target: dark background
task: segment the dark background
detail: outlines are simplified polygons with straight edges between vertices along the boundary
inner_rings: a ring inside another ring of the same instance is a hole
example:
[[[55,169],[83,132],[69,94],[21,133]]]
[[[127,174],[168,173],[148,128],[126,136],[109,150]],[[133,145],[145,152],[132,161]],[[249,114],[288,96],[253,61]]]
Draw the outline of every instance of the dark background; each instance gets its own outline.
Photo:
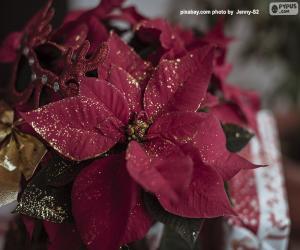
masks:
[[[12,0],[6,1],[2,0],[0,3],[0,42],[4,39],[7,34],[13,31],[19,31],[23,28],[25,23],[31,18],[34,13],[48,2],[45,0]],[[56,14],[54,18],[54,25],[58,25],[62,19],[66,11],[66,0],[60,0],[58,1],[54,1],[54,6],[56,10]]]

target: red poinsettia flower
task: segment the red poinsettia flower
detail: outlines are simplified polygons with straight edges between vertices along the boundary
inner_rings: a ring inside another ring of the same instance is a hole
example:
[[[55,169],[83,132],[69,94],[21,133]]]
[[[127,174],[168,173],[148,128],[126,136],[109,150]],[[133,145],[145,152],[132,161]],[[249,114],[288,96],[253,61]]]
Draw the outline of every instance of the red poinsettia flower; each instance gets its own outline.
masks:
[[[224,33],[224,19],[220,19],[210,32],[203,37],[197,38],[194,34],[184,30],[179,27],[173,26],[163,19],[155,19],[153,20],[144,20],[137,25],[136,30],[137,35],[142,42],[151,44],[160,44],[160,48],[158,48],[147,58],[152,62],[157,62],[163,58],[167,58],[171,59],[180,55],[188,53],[191,49],[200,48],[204,46],[211,45],[216,48],[214,57],[213,70],[213,81],[217,82],[219,90],[222,94],[226,102],[222,101],[217,97],[208,92],[205,101],[201,108],[209,107],[209,111],[218,117],[218,119],[224,123],[232,123],[248,127],[255,129],[256,114],[259,108],[259,99],[257,95],[250,91],[244,91],[230,85],[226,81],[228,76],[233,66],[225,61],[228,46],[233,39],[228,37]]]
[[[121,6],[124,0],[102,0],[98,6],[88,11],[77,11],[69,13],[65,19],[62,26],[54,33],[51,39],[56,42],[68,47],[77,48],[82,45],[85,40],[89,41],[91,45],[89,52],[91,55],[96,51],[100,43],[105,41],[109,38],[109,33],[107,25],[110,21],[123,21],[127,23],[131,26],[144,19],[144,17],[137,13],[134,7],[121,8]],[[117,14],[114,10],[118,10]]]
[[[190,51],[208,45],[216,47],[215,55],[216,67],[220,67],[223,66],[228,46],[233,39],[225,36],[223,31],[224,29],[224,20],[220,19],[211,31],[210,31],[202,37],[194,35],[196,34],[190,30],[186,30],[178,25],[173,25],[163,19],[145,19],[135,25],[135,33],[141,43],[145,46],[149,45],[156,48],[147,57],[148,60],[155,64],[156,64],[162,59],[173,59],[184,55]]]
[[[111,63],[110,71],[105,80],[84,77],[80,80],[80,95],[55,102],[21,116],[54,148],[63,155],[74,160],[80,161],[100,156],[108,152],[109,156],[96,160],[88,167],[81,172],[73,187],[73,212],[78,230],[89,249],[116,249],[122,244],[141,238],[149,228],[151,221],[144,208],[141,198],[141,188],[156,195],[164,209],[179,216],[195,218],[206,218],[233,214],[222,182],[231,178],[240,170],[256,167],[238,155],[227,152],[225,135],[218,120],[210,114],[196,112],[204,101],[212,72],[212,64],[215,51],[209,46],[205,46],[175,60],[162,60],[152,73],[145,90],[141,90],[137,80],[124,69]],[[126,153],[113,153],[126,146]]]
[[[190,37],[191,33],[185,31],[178,26],[173,26],[163,19],[146,19],[148,20],[143,20],[136,25],[135,29],[135,33],[140,41],[146,46],[155,46],[155,50],[150,53],[147,57],[147,60],[151,61],[155,65],[162,59],[173,59],[185,55],[187,51],[186,44]]]

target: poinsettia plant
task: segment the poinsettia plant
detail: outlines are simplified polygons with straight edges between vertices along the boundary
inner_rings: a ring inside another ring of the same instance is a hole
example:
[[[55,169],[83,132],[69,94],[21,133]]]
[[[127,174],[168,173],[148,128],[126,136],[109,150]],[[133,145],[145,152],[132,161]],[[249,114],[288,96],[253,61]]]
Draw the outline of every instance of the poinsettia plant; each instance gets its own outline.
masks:
[[[28,233],[29,250],[37,236],[37,227],[47,234],[47,240],[44,246],[48,249],[67,249],[112,250],[122,248],[136,249],[136,242],[141,242],[155,223],[160,222],[165,224],[165,237],[173,232],[172,236],[183,241],[182,249],[192,249],[196,243],[204,219],[225,216],[236,216],[224,184],[240,171],[258,167],[239,155],[256,131],[255,116],[259,108],[259,99],[256,94],[228,85],[226,79],[231,67],[225,60],[228,45],[231,40],[224,35],[222,21],[206,35],[200,36],[177,25],[172,25],[163,19],[149,19],[139,14],[134,7],[122,8],[122,0],[103,0],[95,9],[69,14],[59,28],[55,30],[50,26],[54,11],[50,2],[31,19],[22,31],[9,35],[0,48],[0,62],[11,67],[10,81],[2,87],[3,99],[15,113],[13,129],[27,134],[29,141],[14,149],[13,162],[8,162],[9,137],[7,131],[8,123],[4,118],[0,120],[0,153],[1,183],[4,194],[0,200],[2,206],[18,196],[18,204],[14,212],[21,214]],[[25,151],[30,153],[26,157],[34,173],[28,177],[22,170],[25,163],[20,160]],[[9,174],[17,173],[19,177],[11,180],[15,188],[12,196],[8,184],[3,179]],[[43,145],[45,153],[38,156],[36,150],[31,150],[33,142]],[[127,27],[122,29],[115,21],[124,22]],[[163,239],[161,249],[172,249],[165,243]],[[9,110],[2,108],[1,114]]]

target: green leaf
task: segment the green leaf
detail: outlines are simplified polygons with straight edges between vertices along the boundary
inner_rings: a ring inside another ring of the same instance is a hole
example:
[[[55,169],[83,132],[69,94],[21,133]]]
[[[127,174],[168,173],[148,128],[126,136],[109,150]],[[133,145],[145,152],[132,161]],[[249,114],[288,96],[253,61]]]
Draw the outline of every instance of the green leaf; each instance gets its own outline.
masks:
[[[229,191],[229,186],[227,181],[225,181],[224,184],[224,188],[228,198],[232,207],[234,206],[233,202],[232,201],[231,195]]]
[[[129,244],[124,245],[120,250],[149,250],[149,246],[148,246],[146,238],[143,238],[143,239],[133,242]]]
[[[195,249],[189,245],[186,241],[182,240],[182,238],[179,234],[169,227],[167,226],[165,226],[165,227],[161,241],[161,243],[159,249],[160,250],[188,250]]]
[[[253,136],[254,135],[245,129],[237,125],[233,124],[224,124],[222,125],[227,141],[227,149],[231,152],[238,152],[242,150],[248,143]]]
[[[198,237],[204,221],[204,219],[185,218],[170,213],[164,210],[156,198],[152,195],[146,192],[144,198],[145,204],[147,209],[154,219],[163,223],[176,234],[171,237],[175,239],[174,240],[178,241],[178,237],[174,236],[180,236],[182,242],[180,244],[181,248],[177,248],[182,250],[189,249],[193,249]],[[172,232],[167,232],[167,238]],[[176,245],[180,245],[177,242]],[[184,249],[183,246],[187,246]],[[174,248],[169,248],[170,249],[176,249]],[[170,242],[170,240],[167,241]],[[163,248],[166,249],[168,248]]]
[[[72,219],[71,206],[71,195],[72,181],[75,175],[80,169],[74,162],[66,161],[59,157],[55,157],[39,170],[29,182],[21,195],[15,212],[39,219],[45,220],[56,223],[61,223],[73,220]]]
[[[39,178],[43,178],[46,177],[44,184],[51,186],[57,187],[64,186],[72,182],[82,168],[82,165],[79,165],[77,162],[66,160],[60,157],[56,156],[54,158],[50,160],[48,164],[39,171],[42,172],[42,173]]]

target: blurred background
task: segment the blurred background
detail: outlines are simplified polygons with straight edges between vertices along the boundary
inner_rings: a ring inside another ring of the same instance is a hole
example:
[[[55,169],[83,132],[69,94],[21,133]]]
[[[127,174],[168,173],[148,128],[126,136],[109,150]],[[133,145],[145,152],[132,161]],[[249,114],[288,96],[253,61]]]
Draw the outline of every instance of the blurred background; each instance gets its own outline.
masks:
[[[128,0],[125,5],[134,4],[144,15],[153,17],[162,16],[173,22],[178,22],[184,26],[195,28],[202,31],[208,30],[216,20],[217,16],[203,15],[196,16],[188,15],[179,15],[180,9],[205,9],[209,10],[216,9],[256,9],[260,11],[259,15],[241,16],[236,15],[226,16],[225,23],[226,34],[235,38],[229,50],[228,59],[233,65],[233,70],[229,78],[229,83],[238,84],[249,89],[255,89],[261,94],[264,108],[272,109],[277,119],[283,155],[283,160],[292,226],[290,245],[291,250],[300,249],[300,201],[299,197],[300,187],[300,56],[300,16],[269,16],[269,1],[259,0],[240,1],[234,0]],[[37,10],[44,5],[45,1],[28,0],[24,1],[11,0],[0,2],[0,42],[11,31],[20,30],[24,24],[33,14]],[[57,13],[54,22],[57,26],[66,12],[70,9],[89,8],[98,4],[99,0],[54,0]],[[7,213],[13,206],[0,210],[0,233],[5,232],[6,227]]]

